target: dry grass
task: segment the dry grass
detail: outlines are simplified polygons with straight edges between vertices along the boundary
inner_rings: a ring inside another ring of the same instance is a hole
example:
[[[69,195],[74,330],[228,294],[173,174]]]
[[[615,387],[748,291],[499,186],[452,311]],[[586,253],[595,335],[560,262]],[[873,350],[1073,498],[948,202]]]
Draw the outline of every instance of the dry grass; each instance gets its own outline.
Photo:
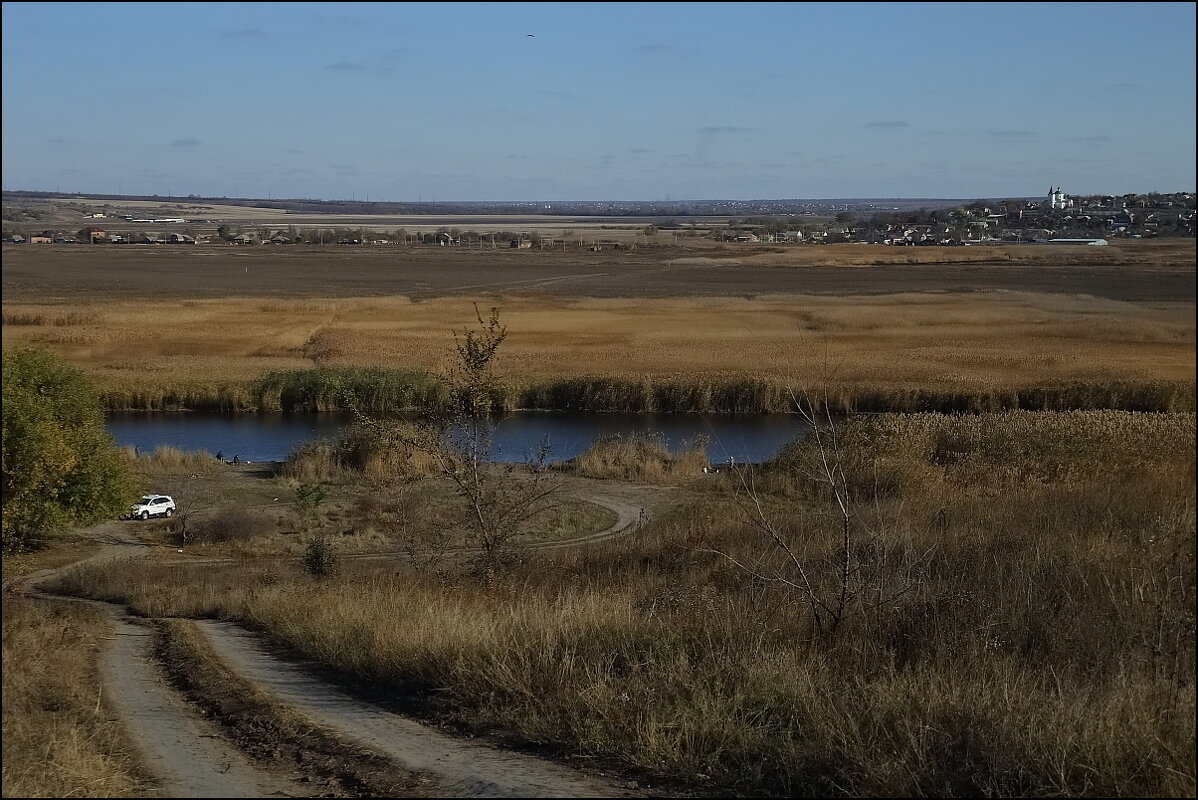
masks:
[[[289,454],[281,469],[281,477],[292,482],[327,482],[344,480],[351,476],[379,479],[412,480],[439,474],[438,461],[434,452],[440,445],[428,431],[413,424],[397,421],[380,428],[363,424],[350,425],[335,441],[318,440],[302,444]]]
[[[588,450],[571,461],[566,468],[582,476],[594,478],[612,478],[620,480],[655,484],[664,483],[689,483],[695,481],[708,464],[704,442],[691,443],[679,453],[670,452],[661,438],[643,434],[633,434],[628,436],[616,435],[601,437]]]
[[[996,292],[965,295],[897,294],[862,297],[796,296],[648,299],[507,298],[499,302],[510,332],[500,367],[517,384],[586,376],[629,379],[723,380],[769,376],[808,379],[835,367],[835,381],[855,391],[983,391],[1047,384],[1125,381],[1193,381],[1195,329],[1193,303],[1134,303],[1080,296]],[[96,323],[62,328],[51,325],[5,326],[5,346],[42,343],[84,368],[108,394],[112,407],[257,407],[250,385],[269,371],[329,366],[390,366],[438,372],[448,365],[452,330],[470,324],[473,308],[469,298],[437,298],[414,303],[403,297],[267,303],[253,299],[163,301],[150,309],[119,301],[91,303]],[[55,314],[53,305],[5,304],[6,314],[30,318]],[[143,365],[152,358],[159,369],[148,375]]]
[[[871,502],[862,519],[885,527],[889,548],[861,553],[873,567],[894,569],[921,553],[914,589],[881,606],[860,605],[833,637],[814,638],[806,605],[778,586],[760,582],[708,549],[767,564],[772,557],[718,483],[704,499],[627,537],[578,552],[549,553],[487,584],[359,565],[337,582],[313,584],[288,567],[184,567],[142,563],[76,573],[65,581],[66,589],[129,602],[141,613],[230,616],[266,629],[322,664],[395,691],[462,725],[502,730],[527,741],[616,760],[625,766],[685,781],[706,792],[915,796],[1193,795],[1195,790],[1194,645],[1194,415],[1102,414],[875,417],[843,429],[852,483]],[[776,466],[762,498],[801,559],[817,567],[816,584],[831,579],[819,566],[838,551],[836,515],[804,476],[801,449]]]
[[[189,475],[212,476],[220,469],[221,465],[212,454],[205,451],[184,451],[174,447],[164,445],[147,454],[138,454],[134,447],[127,446],[122,449],[126,457],[140,475],[146,478],[157,479]]]
[[[43,570],[48,570],[67,565],[87,558],[99,549],[95,541],[81,537],[77,538],[65,534],[54,538],[52,547],[28,553],[5,554],[0,561],[2,565],[3,579],[7,581]]]
[[[151,788],[138,772],[122,732],[103,706],[97,663],[100,640],[107,628],[100,614],[74,604],[37,602],[15,596],[6,596],[3,605],[3,797],[115,797],[146,796]]]

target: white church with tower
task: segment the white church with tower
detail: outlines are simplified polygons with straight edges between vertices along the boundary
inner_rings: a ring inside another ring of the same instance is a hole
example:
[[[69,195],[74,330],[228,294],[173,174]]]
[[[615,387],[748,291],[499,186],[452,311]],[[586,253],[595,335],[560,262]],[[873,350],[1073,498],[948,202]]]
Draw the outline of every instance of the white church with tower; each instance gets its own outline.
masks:
[[[1047,197],[1047,204],[1049,209],[1065,209],[1073,206],[1073,199],[1069,197],[1058,187],[1054,189],[1050,187]]]

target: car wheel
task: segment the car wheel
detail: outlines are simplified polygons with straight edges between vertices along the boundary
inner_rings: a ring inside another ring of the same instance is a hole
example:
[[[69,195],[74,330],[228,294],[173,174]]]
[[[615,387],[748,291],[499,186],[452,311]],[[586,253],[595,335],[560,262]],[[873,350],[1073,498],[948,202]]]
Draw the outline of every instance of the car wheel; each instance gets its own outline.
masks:
[[[165,516],[168,518],[172,516],[173,514],[173,509],[168,508],[165,512]]]
[[[149,519],[149,512],[147,511],[143,511],[142,513],[141,511],[140,519],[144,521]]]

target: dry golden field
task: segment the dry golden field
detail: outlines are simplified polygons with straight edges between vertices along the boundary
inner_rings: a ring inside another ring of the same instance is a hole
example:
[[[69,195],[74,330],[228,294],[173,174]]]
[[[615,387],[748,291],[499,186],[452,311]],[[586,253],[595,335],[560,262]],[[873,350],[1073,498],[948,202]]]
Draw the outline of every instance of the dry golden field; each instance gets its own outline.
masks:
[[[680,247],[598,252],[480,251],[463,248],[411,247],[312,248],[4,246],[3,346],[42,345],[84,368],[105,392],[212,396],[273,371],[335,366],[375,366],[440,371],[452,353],[452,333],[473,321],[474,307],[498,307],[509,331],[500,370],[514,382],[549,381],[582,376],[633,380],[725,381],[745,377],[802,383],[826,378],[848,392],[982,392],[1040,385],[1193,382],[1195,357],[1194,244],[1192,240],[1120,242],[1110,247],[889,248],[876,246],[740,247],[706,242]]]
[[[473,322],[474,304],[498,306],[511,334],[504,347],[502,371],[515,378],[695,375],[811,379],[832,368],[839,383],[885,387],[910,386],[941,388],[1031,384],[1057,380],[1181,380],[1193,378],[1195,347],[1194,303],[1134,303],[1075,296],[1006,292],[963,295],[895,294],[868,297],[788,296],[650,299],[527,297],[453,297],[414,302],[405,297],[272,301],[248,298],[160,301],[106,300],[71,305],[4,303],[4,346],[43,344],[84,368],[104,387],[153,383],[170,386],[251,379],[272,370],[341,365],[373,365],[441,370],[452,351],[452,331]]]

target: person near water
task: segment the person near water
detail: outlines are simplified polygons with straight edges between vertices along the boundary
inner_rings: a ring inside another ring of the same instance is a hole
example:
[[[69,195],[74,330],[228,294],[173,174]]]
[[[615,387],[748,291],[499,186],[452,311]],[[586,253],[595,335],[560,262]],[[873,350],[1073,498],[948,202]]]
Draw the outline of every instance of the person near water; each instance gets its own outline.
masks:
[[[217,461],[223,461],[223,451],[218,451],[215,457]]]
[[[240,463],[238,455],[235,454],[232,461],[232,464],[237,465]]]

